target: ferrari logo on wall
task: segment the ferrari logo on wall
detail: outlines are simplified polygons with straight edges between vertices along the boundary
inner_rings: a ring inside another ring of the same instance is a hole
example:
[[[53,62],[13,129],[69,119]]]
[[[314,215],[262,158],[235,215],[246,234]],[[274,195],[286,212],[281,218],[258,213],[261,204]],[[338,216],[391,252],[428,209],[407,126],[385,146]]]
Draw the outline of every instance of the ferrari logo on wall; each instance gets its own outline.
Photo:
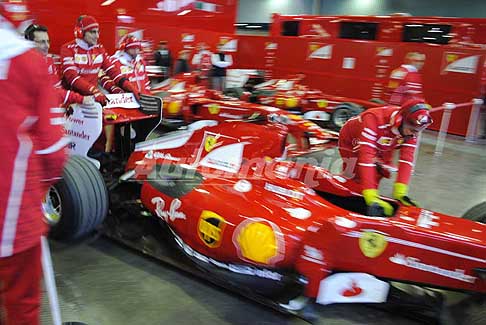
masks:
[[[310,42],[308,45],[308,59],[331,59],[332,55],[332,51],[333,45],[326,45],[323,43],[314,42]]]
[[[467,53],[453,52],[445,52],[443,56],[442,63],[441,74],[445,74],[449,72],[472,74],[476,73],[480,55],[471,55]]]
[[[382,234],[375,232],[371,231],[363,232],[359,240],[359,245],[360,249],[365,256],[371,258],[375,258],[379,256],[383,253],[387,246],[387,242],[386,237]]]
[[[214,212],[206,210],[203,210],[200,217],[198,225],[198,230],[199,238],[209,247],[214,248],[218,247],[221,243],[223,233],[226,223],[223,217],[220,216]]]

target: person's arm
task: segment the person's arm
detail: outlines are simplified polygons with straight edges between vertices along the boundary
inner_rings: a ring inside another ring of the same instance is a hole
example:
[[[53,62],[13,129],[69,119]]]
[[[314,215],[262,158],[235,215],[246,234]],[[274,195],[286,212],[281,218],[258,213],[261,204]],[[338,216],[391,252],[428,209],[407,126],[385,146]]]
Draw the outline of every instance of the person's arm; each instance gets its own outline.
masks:
[[[362,118],[362,128],[358,143],[359,145],[358,164],[357,169],[361,180],[362,188],[362,194],[365,201],[368,206],[372,207],[376,205],[382,208],[384,214],[388,216],[392,215],[394,211],[392,206],[387,202],[379,198],[377,175],[377,170],[376,161],[378,149],[377,144],[378,130],[376,118],[370,114],[364,114],[359,118]]]
[[[143,66],[143,72],[144,78],[142,86],[143,88],[142,93],[148,95],[152,94],[151,93],[151,88],[150,90],[151,83],[146,70],[146,64],[143,58],[141,58],[141,63]]]
[[[37,76],[34,76],[33,85],[35,90],[34,95],[36,97],[34,101],[35,105],[34,110],[38,118],[34,126],[34,140],[33,142],[35,153],[40,156],[43,167],[43,174],[40,179],[47,180],[55,180],[61,176],[63,165],[66,159],[65,147],[70,141],[68,137],[64,135],[64,109],[59,107],[56,101],[55,89],[50,84],[45,82],[48,78],[47,72],[41,68]],[[46,183],[46,186],[50,184]]]
[[[219,54],[215,53],[213,55],[212,53],[211,60],[213,65],[220,68],[225,68],[232,64],[232,61],[231,63],[226,61],[222,61],[220,58]]]
[[[94,86],[92,85],[81,76],[78,68],[75,64],[74,56],[74,52],[69,48],[67,46],[63,46],[60,53],[62,62],[62,67],[61,69],[62,73],[62,77],[69,86],[71,88],[84,95],[91,95],[95,94],[96,90]]]
[[[377,141],[378,131],[376,119],[373,115],[365,114],[361,117],[363,128],[358,140],[359,147],[358,162],[357,170],[362,183],[363,189],[377,189],[378,185],[376,181],[376,173]]]
[[[409,184],[410,178],[414,168],[414,158],[417,142],[416,138],[413,138],[400,145],[400,151],[398,165],[398,172],[396,182],[401,183],[407,185]]]
[[[228,67],[233,65],[233,62],[232,55],[230,54],[226,55],[225,54],[225,58],[226,62],[228,62],[227,68]]]
[[[106,51],[103,54],[103,60],[102,67],[108,77],[112,79],[116,86],[117,86],[124,90],[124,91],[133,93],[139,101],[139,92],[136,86],[131,83],[128,78],[125,77],[121,72],[121,64],[119,60],[115,60],[107,56]]]
[[[201,56],[201,54],[200,53],[196,53],[193,57],[191,63],[194,66],[196,66],[200,64]]]
[[[397,199],[403,204],[407,206],[413,205],[418,206],[419,205],[408,197],[408,186],[414,167],[414,159],[416,148],[417,142],[416,138],[412,138],[401,145],[400,153],[399,158],[399,166],[397,178],[393,188],[393,198]]]

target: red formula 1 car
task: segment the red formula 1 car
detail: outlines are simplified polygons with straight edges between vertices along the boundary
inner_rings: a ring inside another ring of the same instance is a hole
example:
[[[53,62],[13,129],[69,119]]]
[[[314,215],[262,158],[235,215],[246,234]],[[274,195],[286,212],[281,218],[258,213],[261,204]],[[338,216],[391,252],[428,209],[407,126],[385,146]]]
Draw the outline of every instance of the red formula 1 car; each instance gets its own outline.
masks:
[[[198,83],[198,75],[195,73],[184,73],[154,86],[152,90],[153,95],[163,100],[163,108],[162,115],[166,123],[171,123],[174,125],[186,125],[195,121],[207,119],[220,121],[257,119],[262,117],[266,120],[268,115],[277,112],[286,113],[273,107],[250,103],[225,95],[221,92],[210,89],[203,85]]]
[[[301,154],[312,151],[313,146],[306,133],[294,133],[291,127],[280,123],[271,126],[240,122],[200,121],[183,129],[137,144],[122,173],[110,176],[116,181],[109,182],[111,209],[104,228],[106,234],[145,252],[283,311],[290,312],[305,312],[312,300],[320,304],[343,303],[387,303],[397,298],[397,290],[389,281],[408,282],[423,286],[465,291],[482,295],[486,294],[486,225],[414,207],[400,206],[397,201],[389,200],[395,207],[394,216],[388,218],[370,214],[363,199],[344,178],[332,175],[325,169],[301,160],[288,161],[289,156],[302,159]],[[90,176],[80,188],[86,190],[92,185],[89,209],[96,209],[96,204],[106,199],[101,193],[99,181]],[[425,295],[417,298],[421,308],[428,307],[429,300],[424,301]],[[320,149],[334,145],[330,138],[328,143],[319,143]],[[83,225],[89,227],[88,214]],[[414,300],[406,296],[405,304]]]
[[[296,76],[285,79],[274,79],[252,86],[251,89],[244,89],[251,91],[251,96],[240,89],[229,89],[226,93],[229,95],[253,102],[272,106],[299,114],[303,115],[305,119],[313,121],[321,125],[328,125],[336,129],[340,129],[348,119],[358,114],[368,108],[381,106],[383,104],[356,99],[325,94],[319,90],[311,89],[301,83],[303,76]]]

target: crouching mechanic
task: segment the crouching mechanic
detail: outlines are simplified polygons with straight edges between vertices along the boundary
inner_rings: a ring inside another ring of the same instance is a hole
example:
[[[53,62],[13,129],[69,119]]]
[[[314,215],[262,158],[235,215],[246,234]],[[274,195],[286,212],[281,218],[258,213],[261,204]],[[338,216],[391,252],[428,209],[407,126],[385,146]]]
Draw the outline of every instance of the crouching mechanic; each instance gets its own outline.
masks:
[[[66,90],[62,87],[59,72],[53,58],[49,55],[50,41],[47,27],[36,24],[31,24],[25,29],[24,34],[25,38],[33,42],[40,53],[44,55],[48,68],[48,72],[52,79],[52,83],[55,89],[60,105],[66,107],[72,104],[92,104],[94,101],[92,96],[83,96],[72,90]]]
[[[414,166],[414,157],[418,133],[427,128],[433,122],[429,113],[429,106],[421,100],[415,99],[407,102],[401,107],[389,106],[370,109],[351,119],[344,125],[340,132],[338,145],[341,156],[346,166],[346,173],[352,172],[352,177],[369,207],[381,207],[385,215],[389,216],[393,214],[393,206],[380,198],[378,190],[379,183],[382,177],[390,178],[390,173],[387,167],[392,161],[394,149],[399,149],[398,174],[393,189],[393,198],[408,206],[417,204],[408,198],[408,185]]]
[[[96,101],[103,106],[107,104],[107,98],[98,87],[99,73],[101,69],[113,80],[118,87],[127,92],[133,92],[138,101],[139,95],[137,89],[120,71],[107,54],[103,46],[98,44],[99,36],[99,25],[94,17],[83,15],[78,18],[75,28],[75,40],[63,45],[61,49],[62,71],[63,86],[67,89],[72,89],[83,95],[93,95]],[[112,152],[114,136],[114,127],[108,124],[105,128],[106,143],[105,146],[105,152]]]
[[[135,86],[137,91],[142,94],[150,95],[150,81],[147,75],[145,62],[140,54],[142,48],[141,41],[133,36],[129,35],[121,39],[118,51],[110,58],[121,72],[124,78],[126,78]],[[112,93],[119,93],[121,89],[116,86],[115,82],[105,75],[101,79],[101,83],[104,89]]]

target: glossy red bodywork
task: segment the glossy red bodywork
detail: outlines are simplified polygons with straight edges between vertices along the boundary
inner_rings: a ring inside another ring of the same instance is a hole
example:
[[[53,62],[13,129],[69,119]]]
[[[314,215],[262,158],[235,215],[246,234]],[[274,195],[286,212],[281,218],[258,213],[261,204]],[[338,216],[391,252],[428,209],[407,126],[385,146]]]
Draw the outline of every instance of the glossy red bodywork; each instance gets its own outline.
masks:
[[[189,130],[167,135],[140,147],[132,154],[126,168],[137,172],[135,178],[143,181],[141,198],[144,205],[156,215],[166,221],[175,234],[194,250],[201,254],[221,262],[255,265],[272,269],[295,269],[309,280],[308,295],[315,295],[323,278],[332,271],[365,272],[379,277],[453,289],[486,293],[486,281],[479,278],[472,269],[486,267],[486,225],[413,207],[400,206],[392,218],[369,217],[333,204],[327,199],[331,194],[341,196],[350,202],[358,197],[344,179],[332,175],[322,168],[298,162],[282,161],[290,131],[285,125],[268,126],[239,122],[232,122],[195,130]],[[276,248],[273,255],[264,263],[252,261],[244,256],[239,240],[242,229],[255,221],[271,228],[276,239]],[[176,165],[200,178],[184,178],[197,180],[188,191],[175,197],[157,187],[157,180],[163,186],[184,179],[181,175],[153,177],[149,174],[155,165]],[[204,210],[217,215],[220,223],[210,242],[200,233]],[[382,250],[368,238],[369,232],[381,237]],[[371,254],[366,254],[361,242],[360,237],[371,246]],[[309,247],[320,253],[310,258],[307,254]]]
[[[298,110],[303,113],[310,111],[321,111],[331,113],[339,106],[346,103],[355,104],[364,109],[382,106],[373,102],[363,100],[326,94],[319,90],[315,89],[311,89],[307,86],[303,84],[301,79],[297,77],[289,77],[285,79],[276,79],[266,82],[264,86],[260,86],[256,89],[259,91],[257,97],[259,103],[273,106],[286,110]]]

